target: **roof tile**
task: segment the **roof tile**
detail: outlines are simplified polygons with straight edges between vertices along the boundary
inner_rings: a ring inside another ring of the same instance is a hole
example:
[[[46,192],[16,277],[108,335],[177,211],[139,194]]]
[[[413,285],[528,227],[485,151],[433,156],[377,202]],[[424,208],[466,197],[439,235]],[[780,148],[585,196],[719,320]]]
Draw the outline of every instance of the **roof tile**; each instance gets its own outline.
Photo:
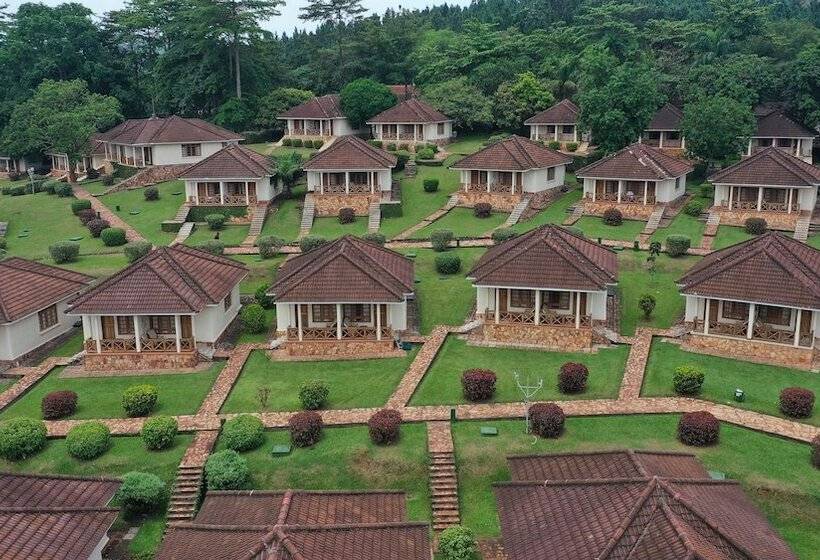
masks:
[[[384,150],[372,146],[360,138],[348,135],[337,139],[327,148],[314,154],[302,167],[309,171],[332,170],[365,170],[388,169],[395,167],[397,160],[395,156]]]
[[[532,169],[541,169],[570,163],[573,158],[544,146],[536,142],[516,135],[514,135],[489,145],[475,153],[467,156],[450,167],[454,169],[466,169],[512,171],[526,171]]]
[[[0,261],[0,313],[0,324],[14,321],[50,306],[73,294],[77,294],[93,281],[93,277],[17,257],[13,257]]]
[[[273,175],[276,169],[270,158],[239,144],[231,144],[188,168],[180,177],[184,179],[202,179],[211,178],[215,179],[230,178],[252,178],[267,177]]]
[[[531,117],[525,121],[524,125],[543,124],[575,124],[580,114],[580,108],[568,99],[564,99],[547,109]]]
[[[315,97],[286,111],[276,118],[306,118],[311,119],[344,118],[340,104],[340,96],[336,93],[327,95]]]
[[[452,120],[448,117],[434,108],[426,102],[416,97],[412,97],[380,113],[368,120],[368,124],[373,123],[434,123]]]
[[[198,118],[185,118],[174,115],[167,117],[152,117],[140,119],[128,119],[98,136],[99,140],[120,144],[132,145],[191,142],[215,142],[237,140],[242,140],[243,136]]]
[[[679,177],[692,171],[693,167],[689,162],[676,158],[656,148],[640,143],[635,143],[621,150],[603,158],[584,167],[576,172],[576,177],[583,178],[627,179],[644,180],[661,180]]]
[[[768,147],[730,166],[718,171],[708,178],[712,183],[738,185],[772,185],[796,187],[814,187],[820,184],[820,169],[775,147]]]

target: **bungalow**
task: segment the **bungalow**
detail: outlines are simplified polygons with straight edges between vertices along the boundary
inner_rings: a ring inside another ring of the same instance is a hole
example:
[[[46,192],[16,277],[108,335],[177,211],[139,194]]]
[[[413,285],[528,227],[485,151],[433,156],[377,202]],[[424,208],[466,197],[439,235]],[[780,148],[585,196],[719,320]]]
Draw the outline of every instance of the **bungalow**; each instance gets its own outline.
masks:
[[[339,137],[355,134],[357,130],[353,128],[342,112],[340,102],[340,97],[337,93],[319,96],[292,108],[279,115],[277,119],[286,121],[287,127],[285,138],[314,139],[323,139]]]
[[[75,165],[75,173],[78,178],[83,178],[91,168],[100,172],[104,169],[106,162],[106,154],[104,144],[100,137],[101,135],[99,133],[92,135],[90,141],[90,147],[88,153],[79,160]],[[49,152],[45,154],[49,158],[51,165],[51,174],[56,177],[60,178],[68,176],[69,162],[67,154],[56,152]]]
[[[74,322],[64,314],[68,302],[92,282],[93,277],[17,257],[13,257],[0,261],[0,361],[17,361],[71,330]]]
[[[416,97],[412,97],[376,115],[366,123],[371,126],[373,139],[387,142],[395,142],[411,144],[426,143],[434,143],[440,145],[448,143],[453,138],[453,120],[435,109],[424,101]]]
[[[168,117],[153,117],[138,119],[128,119],[98,136],[103,143],[104,154],[106,161],[132,167],[145,167],[163,165],[178,165],[195,163],[217,152],[227,145],[237,143],[244,138],[235,133],[198,118],[185,118],[173,115]]]
[[[408,328],[408,302],[414,299],[414,266],[411,260],[396,252],[351,236],[344,236],[321,247],[288,260],[279,269],[276,282],[267,293],[276,300],[277,337],[286,337],[285,350],[292,354],[329,357],[389,354],[393,350],[395,337]]]
[[[712,253],[704,258],[678,280],[679,290],[686,300],[685,319],[690,331],[683,348],[704,353],[734,357],[739,359],[809,369],[820,347],[820,250],[777,232],[769,232],[758,237]]]
[[[694,169],[689,163],[645,144],[636,143],[582,168],[576,172],[576,177],[583,180],[584,211],[588,214],[600,215],[608,209],[614,207],[620,210],[624,216],[631,219],[648,220],[658,205],[665,205],[675,201],[686,193],[686,175]]]
[[[779,104],[763,104],[755,108],[756,130],[750,138],[745,155],[750,156],[768,147],[775,147],[808,163],[813,163],[812,158],[813,142],[817,133],[790,118]]]
[[[820,169],[775,147],[768,147],[708,177],[715,187],[713,211],[720,212],[720,224],[742,226],[749,217],[760,217],[766,220],[768,227],[794,231],[800,216],[810,217],[816,206],[820,184]]]
[[[544,193],[564,184],[566,165],[572,162],[571,157],[543,146],[539,143],[515,135],[489,145],[457,162],[450,167],[460,171],[461,190],[458,195],[462,204],[471,205],[482,202],[490,203],[495,209],[510,211],[518,204],[525,195],[531,196],[540,193]]]
[[[653,117],[650,123],[639,138],[638,142],[654,147],[666,150],[675,154],[679,154],[685,151],[685,139],[682,134],[680,125],[683,115],[681,109],[669,103],[667,103],[657,111]]]
[[[586,152],[590,139],[589,133],[578,131],[578,121],[580,114],[580,108],[568,99],[564,99],[545,110],[527,119],[524,124],[529,127],[531,140],[547,142],[559,142],[562,149],[566,150],[567,144],[572,143],[579,144],[577,152]]]
[[[25,173],[27,169],[27,165],[24,158],[17,158],[9,156],[0,155],[0,177],[7,177],[11,174],[18,173]]]
[[[237,315],[240,307],[239,284],[248,273],[247,268],[235,261],[181,245],[161,247],[90,289],[70,302],[67,314],[82,317],[86,353],[84,367],[89,370],[151,370],[193,367],[198,363],[199,348],[206,349],[214,346]]]
[[[591,349],[594,337],[593,326],[607,322],[607,299],[617,282],[618,268],[617,256],[613,251],[555,225],[545,225],[490,248],[478,261],[467,276],[477,290],[476,317],[483,321],[483,337],[486,342],[516,345],[532,345],[571,351]]]
[[[391,172],[397,162],[396,156],[373,146],[355,136],[345,136],[336,141],[327,148],[314,154],[303,166],[307,176],[307,189],[312,194],[315,204],[315,211],[318,216],[336,216],[341,208],[352,207],[357,215],[368,215],[370,204],[391,196],[392,188],[392,179]]]
[[[186,199],[191,205],[236,206],[247,206],[272,200],[278,192],[275,176],[275,166],[271,159],[239,144],[231,144],[184,171],[180,177],[185,181]]]

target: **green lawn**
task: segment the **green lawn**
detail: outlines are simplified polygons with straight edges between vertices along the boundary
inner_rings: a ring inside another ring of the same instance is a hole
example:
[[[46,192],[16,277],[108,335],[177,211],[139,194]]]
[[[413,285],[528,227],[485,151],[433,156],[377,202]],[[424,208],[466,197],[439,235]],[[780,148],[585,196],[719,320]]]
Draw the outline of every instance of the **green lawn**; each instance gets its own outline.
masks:
[[[56,368],[21,397],[1,412],[0,418],[22,417],[41,418],[40,402],[47,393],[58,390],[70,390],[78,393],[78,402],[77,411],[69,418],[76,419],[105,418],[121,418],[126,416],[121,404],[121,393],[129,386],[147,383],[158,387],[159,397],[156,408],[152,414],[181,415],[195,413],[225,362],[214,362],[210,368],[202,372],[183,374],[124,376],[69,378],[60,379],[59,375],[63,368]]]
[[[328,409],[379,407],[385,404],[417,353],[414,348],[406,357],[368,360],[299,362],[270,361],[265,352],[256,351],[251,354],[221,411],[226,413],[263,411],[257,397],[259,388],[264,387],[270,388],[270,397],[265,411],[289,411],[302,410],[298,396],[299,388],[302,383],[317,379],[323,381],[329,389]]]
[[[807,242],[809,245],[815,248],[820,249],[820,234],[816,234],[808,237]]]
[[[83,333],[82,328],[77,328],[70,338],[69,338],[52,351],[49,355],[53,357],[71,357],[83,350]]]
[[[244,294],[254,294],[257,288],[264,284],[272,284],[275,278],[276,272],[278,268],[285,260],[285,256],[281,255],[268,259],[263,259],[257,255],[232,255],[231,258],[242,263],[249,268],[249,275],[240,283],[240,292]]]
[[[114,213],[138,231],[144,237],[156,245],[167,245],[176,237],[176,233],[161,231],[161,221],[173,219],[179,208],[185,201],[185,187],[183,181],[177,180],[161,183],[156,185],[160,193],[159,201],[146,201],[144,196],[145,188],[118,191],[97,198],[103,203]]]
[[[453,154],[468,155],[476,152],[482,148],[491,134],[485,133],[481,133],[477,134],[468,134],[463,136],[459,136],[457,140],[445,146],[444,149],[449,153]]]
[[[545,224],[562,224],[564,220],[569,216],[567,209],[578,202],[582,196],[582,189],[572,189],[555,200],[546,208],[534,216],[529,220],[520,222],[514,225],[513,229],[520,233],[528,231]]]
[[[683,313],[685,301],[678,291],[675,281],[699,261],[701,257],[689,256],[671,258],[664,254],[658,256],[656,262],[656,272],[650,275],[646,266],[647,251],[623,250],[619,255],[620,330],[622,334],[632,336],[637,326],[643,326],[657,328],[667,328],[673,325]],[[639,298],[647,292],[656,298],[656,306],[649,320],[645,320],[642,311],[638,306]]]
[[[513,376],[514,371],[519,373],[525,381],[528,375],[535,383],[539,379],[543,380],[543,387],[536,396],[536,400],[561,400],[617,397],[629,348],[625,346],[603,349],[595,353],[569,353],[518,349],[477,347],[451,336],[446,341],[411,399],[412,405],[466,404],[461,383],[461,377],[464,370],[472,368],[485,368],[493,371],[497,374],[496,392],[492,402],[517,402],[522,398]],[[583,362],[590,371],[587,391],[576,395],[564,395],[557,389],[557,377],[560,366],[567,362]]]
[[[624,220],[620,226],[612,226],[604,224],[602,217],[592,216],[584,216],[575,223],[573,227],[580,228],[586,237],[594,240],[599,238],[604,239],[626,241],[631,241],[635,240],[644,228],[647,223],[643,221],[631,220]]]
[[[643,386],[643,394],[647,396],[673,396],[672,377],[675,367],[682,365],[697,366],[705,372],[705,380],[700,398],[756,411],[771,415],[783,417],[778,406],[779,393],[783,388],[797,386],[807,388],[820,395],[820,376],[815,373],[776,366],[760,364],[684,351],[678,345],[655,339],[652,345]],[[737,403],[732,397],[736,388],[744,389],[746,401]],[[803,421],[820,427],[820,414],[815,406],[815,415]]]
[[[281,238],[289,242],[293,241],[298,237],[302,212],[302,208],[305,192],[305,186],[300,187],[302,188],[294,189],[292,198],[285,199],[280,197],[273,203],[273,208],[266,219],[262,232],[263,236],[269,235]]]
[[[720,443],[713,447],[703,448],[686,447],[676,441],[675,436],[678,417],[673,415],[641,415],[639,416],[575,417],[566,419],[566,433],[560,439],[541,439],[523,433],[523,420],[472,421],[458,422],[453,427],[459,482],[459,499],[463,524],[471,528],[481,537],[496,537],[500,534],[492,483],[511,480],[505,457],[512,455],[633,448],[642,449],[687,451],[697,454],[707,468],[725,472],[729,478],[739,480],[750,497],[764,512],[802,560],[814,559],[820,546],[820,533],[816,530],[820,521],[820,478],[809,462],[810,449],[807,445],[722,423]],[[498,437],[482,437],[479,433],[479,426],[490,425],[499,428]]]
[[[17,381],[13,378],[0,378],[0,393],[4,392],[6,390]]]
[[[407,492],[408,519],[429,522],[431,515],[428,489],[426,425],[422,424],[403,424],[399,442],[392,446],[376,446],[370,442],[367,426],[358,426],[325,428],[320,442],[311,448],[293,448],[291,455],[272,457],[272,445],[289,443],[289,434],[285,431],[268,431],[262,448],[242,454],[248,461],[251,474],[250,488],[264,490],[304,489],[309,490],[398,490]],[[222,442],[217,442],[217,449],[224,448]]]
[[[354,222],[349,224],[340,224],[338,217],[327,217],[315,218],[311,230],[310,234],[319,236],[330,240],[347,235],[352,235],[360,237],[368,232],[368,216],[357,216]]]
[[[717,250],[745,241],[754,237],[750,234],[746,233],[744,227],[726,226],[719,226],[713,244],[713,249]]]
[[[412,237],[418,239],[429,239],[433,231],[442,229],[452,231],[455,238],[478,237],[489,234],[492,230],[504,223],[509,214],[500,212],[493,212],[488,218],[477,218],[472,208],[455,207],[442,217],[425,227],[415,232]]]
[[[651,237],[651,241],[659,241],[664,244],[667,237],[671,235],[683,235],[688,236],[691,240],[691,247],[695,248],[700,246],[702,239],[702,235],[705,228],[705,222],[695,217],[688,215],[681,211],[672,221],[668,227],[659,229]]]
[[[230,247],[238,246],[244,241],[248,234],[249,224],[239,225],[226,225],[219,231],[210,230],[206,224],[197,224],[192,233],[184,242],[186,246],[196,246],[201,245],[211,240],[218,238],[225,246]]]
[[[69,263],[56,264],[51,258],[44,258],[40,260],[45,264],[56,266],[90,275],[98,278],[112,275],[129,264],[125,255],[121,252],[116,253],[96,254],[88,254],[79,256],[76,261]]]
[[[236,341],[237,344],[246,344],[250,343],[254,344],[265,343],[269,341],[273,337],[272,332],[275,328],[276,311],[274,306],[272,309],[264,309],[266,329],[260,333],[251,333],[241,330]]]

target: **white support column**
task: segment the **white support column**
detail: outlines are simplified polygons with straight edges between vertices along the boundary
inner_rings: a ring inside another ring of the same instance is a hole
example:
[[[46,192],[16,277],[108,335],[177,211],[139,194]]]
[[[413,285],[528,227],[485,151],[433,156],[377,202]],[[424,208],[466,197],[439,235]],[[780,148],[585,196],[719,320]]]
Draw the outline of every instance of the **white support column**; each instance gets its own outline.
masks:
[[[559,129],[559,125],[557,123],[554,127],[554,141],[558,141],[558,137],[559,133],[558,134]]]
[[[376,172],[370,171],[372,172],[368,172],[368,176],[370,184],[370,191],[372,195],[375,191],[377,172]]]
[[[174,315],[175,327],[175,333],[176,349],[177,353],[181,353],[181,339],[180,335],[181,325],[180,316],[178,315]]]
[[[752,139],[750,139],[748,144],[747,151],[747,156],[751,155],[752,151]]]
[[[300,312],[301,310],[301,304],[296,304],[294,305],[296,316],[297,327],[298,333],[298,340],[301,342],[303,339],[303,331],[302,316]]]
[[[133,317],[134,330],[136,347],[137,352],[142,352],[141,336],[139,316],[135,315]]]
[[[323,172],[319,172],[320,192],[320,194],[324,195],[324,181],[325,175]]]
[[[225,184],[224,180],[219,182],[220,194],[220,204],[224,205],[224,192]]]
[[[728,186],[729,190],[729,207],[730,211],[732,209],[733,201],[733,197],[734,187],[730,185]]]
[[[791,214],[793,199],[793,195],[794,189],[790,188],[788,189],[787,210],[787,214]]]
[[[705,302],[704,325],[704,329],[703,333],[707,335],[709,334],[709,323],[710,311],[711,299],[706,297]]]
[[[492,184],[491,175],[492,172],[488,171],[487,174],[487,193],[490,193],[491,185]]]
[[[762,209],[763,191],[763,189],[764,189],[761,185],[761,187],[759,187],[757,206],[757,210],[759,213]]]
[[[345,194],[349,194],[349,171],[345,171]]]
[[[597,186],[597,179],[591,179],[592,183],[592,203],[596,202]],[[586,181],[586,179],[583,180]]]
[[[618,184],[617,201],[619,203],[621,203],[623,186],[624,181],[622,180],[618,180]]]
[[[663,142],[665,134],[665,132],[664,131],[660,131],[659,134],[659,149],[662,148],[663,148]]]
[[[101,317],[96,315],[93,319],[92,323],[97,352],[98,354],[101,353]]]
[[[375,304],[376,312],[376,335],[377,341],[381,341],[381,315],[380,310],[382,304]]]
[[[246,202],[246,206],[250,204],[249,195],[249,186],[247,181],[245,181],[244,184],[245,196]]]
[[[574,125],[573,128],[573,142],[576,143],[578,142],[578,135],[577,131],[578,129],[577,125]]]
[[[516,181],[517,177],[517,173],[513,170],[512,175],[511,194],[515,194]]]
[[[324,120],[320,119],[319,122],[319,135],[322,136],[323,136],[324,123]]]
[[[496,324],[498,324],[500,319],[500,292],[499,288],[495,288],[495,315],[494,319]]]
[[[337,339],[341,341],[342,335],[342,305],[338,303],[336,305],[336,315],[337,335]]]
[[[681,150],[685,150],[685,137],[683,136],[681,136]]]
[[[749,307],[749,312],[747,326],[747,339],[751,340],[753,336],[754,316],[756,304],[750,302]]]
[[[643,206],[647,205],[648,189],[648,181],[644,181],[644,187]]]
[[[541,290],[539,289],[535,291],[535,324],[538,325],[540,324],[540,319],[541,297]]]
[[[580,313],[580,303],[581,299],[580,296],[580,292],[574,292],[575,302],[575,330],[580,329],[581,316]]]
[[[798,347],[800,340],[800,328],[802,317],[802,309],[798,307],[797,312],[795,325],[794,342],[794,347]]]

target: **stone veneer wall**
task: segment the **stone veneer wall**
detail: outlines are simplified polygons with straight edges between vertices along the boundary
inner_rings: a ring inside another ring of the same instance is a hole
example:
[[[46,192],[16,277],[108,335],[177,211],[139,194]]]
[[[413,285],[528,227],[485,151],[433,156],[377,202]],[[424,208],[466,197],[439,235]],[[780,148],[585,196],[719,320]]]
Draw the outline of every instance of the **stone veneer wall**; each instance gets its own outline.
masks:
[[[730,210],[719,207],[713,207],[720,215],[720,225],[738,226],[743,227],[747,218],[762,218],[766,220],[767,226],[771,229],[790,231],[794,231],[799,216],[799,212],[792,212],[792,213],[764,211],[758,212],[754,210]]]
[[[485,341],[515,345],[520,344],[543,346],[547,348],[569,352],[587,350],[591,349],[593,342],[593,332],[590,327],[572,328],[530,324],[529,325],[502,323],[497,324],[489,322],[484,324],[483,331]]]
[[[816,350],[808,348],[796,348],[792,346],[761,341],[693,333],[686,336],[681,346],[683,350],[759,363],[810,370],[814,354]]]
[[[458,192],[459,198],[459,204],[465,206],[473,207],[478,203],[486,202],[490,204],[494,210],[510,212],[522,198],[522,194],[509,194],[495,193],[477,192],[473,191],[469,192],[464,192],[463,190]]]
[[[164,370],[195,367],[199,361],[198,352],[159,352],[103,353],[99,354],[90,352],[85,355],[83,368],[91,371],[120,370],[143,370],[147,371]]]
[[[610,208],[616,208],[621,211],[624,218],[644,221],[648,220],[653,211],[657,208],[657,205],[651,204],[646,205],[631,203],[619,203],[611,201],[598,201],[594,202],[590,199],[584,199],[582,203],[584,207],[584,213],[589,215],[602,216],[605,211]]]
[[[337,217],[340,209],[349,207],[354,209],[356,216],[365,216],[369,215],[369,208],[371,201],[378,201],[380,198],[380,193],[370,194],[320,194],[314,191],[313,195],[315,206],[316,215],[321,217],[332,216]]]
[[[351,357],[361,356],[366,357],[394,353],[394,343],[392,338],[380,341],[372,340],[310,340],[300,342],[296,340],[286,342],[281,348],[290,356],[314,356],[320,358]]]

